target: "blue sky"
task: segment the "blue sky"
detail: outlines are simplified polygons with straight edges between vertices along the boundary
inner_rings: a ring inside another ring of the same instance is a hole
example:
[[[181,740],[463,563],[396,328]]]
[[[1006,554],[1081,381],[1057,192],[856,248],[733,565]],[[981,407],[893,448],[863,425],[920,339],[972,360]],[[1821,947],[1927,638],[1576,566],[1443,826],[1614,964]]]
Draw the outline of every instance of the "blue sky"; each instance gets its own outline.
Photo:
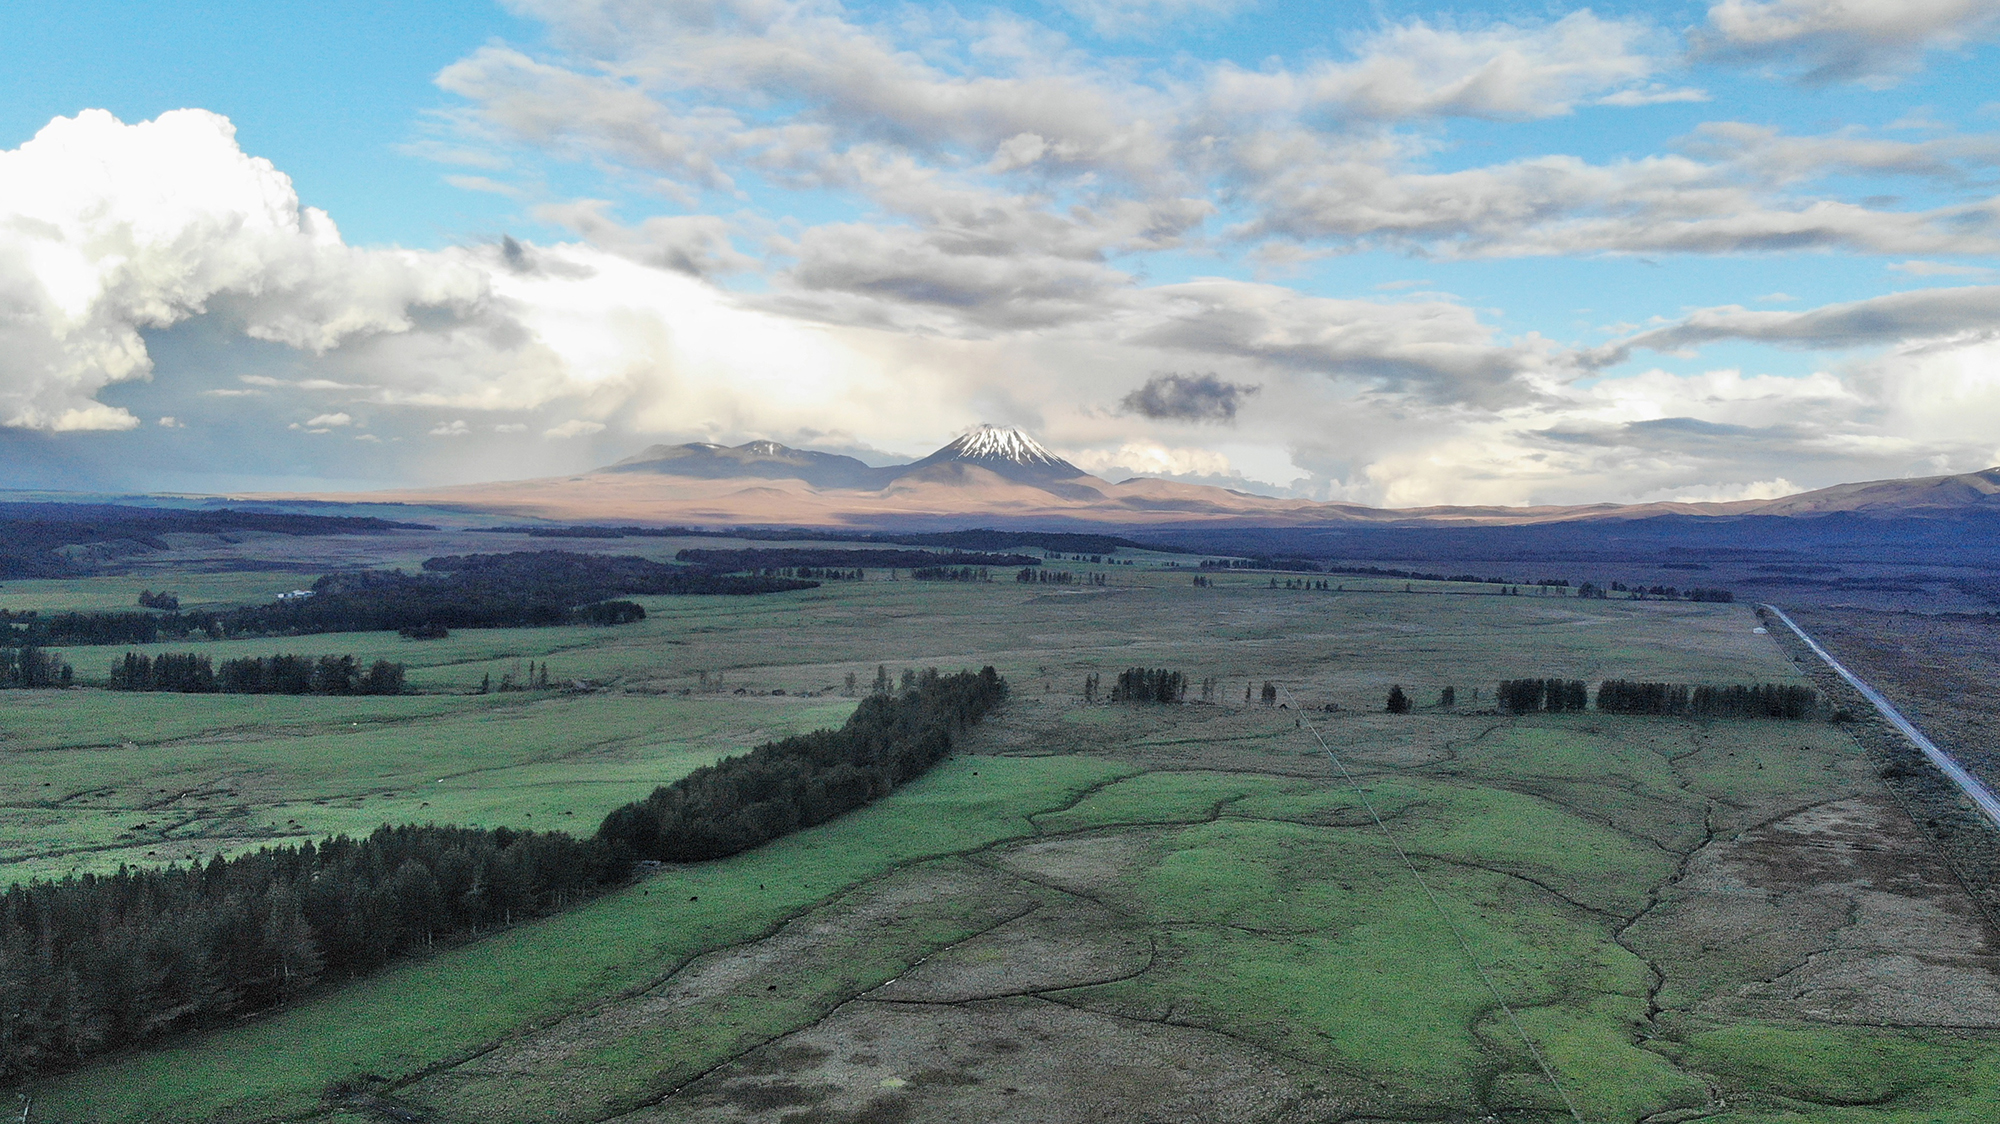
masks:
[[[1021,424],[1085,467],[1376,504],[1760,497],[1855,478],[1971,470],[2000,461],[2000,384],[1996,379],[2000,6],[1991,0],[1727,0],[1690,4],[1288,5],[1209,0],[1097,0],[946,7],[795,0],[519,3],[78,4],[0,14],[0,299],[17,307],[0,355],[0,486],[216,490],[386,486],[574,472],[657,441],[771,439],[885,459],[919,455],[977,421]]]

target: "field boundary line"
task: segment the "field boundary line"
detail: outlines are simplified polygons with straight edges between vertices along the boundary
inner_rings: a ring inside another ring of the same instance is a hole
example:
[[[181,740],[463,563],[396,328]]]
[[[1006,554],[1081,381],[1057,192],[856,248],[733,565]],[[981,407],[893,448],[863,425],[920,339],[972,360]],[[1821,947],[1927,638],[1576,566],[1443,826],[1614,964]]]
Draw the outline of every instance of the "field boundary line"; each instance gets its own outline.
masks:
[[[2000,828],[2000,799],[1983,783],[1925,735],[1880,693],[1850,670],[1808,634],[1779,607],[1767,604],[1763,606],[1783,623],[1840,677],[1853,687],[1913,744],[1973,803],[1996,828]]]
[[[1382,836],[1387,840],[1457,941],[1463,952],[1550,1084],[1577,1124],[1586,1124],[1584,1118],[1511,1006],[1504,998],[1485,966],[1474,952],[1465,934],[1429,885],[1399,841],[1380,816],[1371,800],[1349,771],[1342,760],[1325,741],[1316,725],[1308,721],[1300,709],[1298,723],[1311,734],[1365,808]],[[1296,704],[1296,698],[1286,689],[1287,699]]]

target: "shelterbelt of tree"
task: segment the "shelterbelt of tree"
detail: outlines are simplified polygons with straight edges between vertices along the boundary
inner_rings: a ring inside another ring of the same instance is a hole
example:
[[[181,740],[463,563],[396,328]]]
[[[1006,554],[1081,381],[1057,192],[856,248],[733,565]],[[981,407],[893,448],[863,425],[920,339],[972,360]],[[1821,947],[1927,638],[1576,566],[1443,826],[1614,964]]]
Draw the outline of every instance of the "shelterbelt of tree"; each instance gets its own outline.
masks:
[[[932,669],[901,692],[866,698],[843,726],[776,741],[702,769],[607,817],[596,836],[581,840],[565,833],[443,826],[383,826],[364,839],[341,837],[181,867],[15,884],[0,899],[0,1080],[73,1067],[93,1056],[277,1005],[325,981],[362,976],[416,950],[569,908],[628,881],[636,859],[699,860],[727,856],[861,807],[920,775],[949,754],[954,736],[1007,698],[1006,681],[990,668],[942,676]]]
[[[925,772],[950,751],[953,734],[983,717],[1007,698],[1008,684],[989,665],[980,672],[941,676],[930,670],[900,695],[881,694],[865,698],[843,727],[769,742],[748,754],[705,767],[607,815],[597,836],[636,858],[683,862],[724,857],[862,806]]]
[[[630,556],[598,556],[556,550],[440,557],[427,560],[418,574],[395,571],[358,571],[322,576],[312,585],[309,596],[283,598],[266,605],[210,612],[0,613],[0,645],[17,647],[155,643],[202,633],[211,638],[277,636],[432,627],[451,628],[531,627],[574,623],[615,624],[644,619],[643,607],[606,599],[625,594],[694,594],[753,595],[815,588],[818,582],[791,578],[733,575],[702,567],[678,566]]]

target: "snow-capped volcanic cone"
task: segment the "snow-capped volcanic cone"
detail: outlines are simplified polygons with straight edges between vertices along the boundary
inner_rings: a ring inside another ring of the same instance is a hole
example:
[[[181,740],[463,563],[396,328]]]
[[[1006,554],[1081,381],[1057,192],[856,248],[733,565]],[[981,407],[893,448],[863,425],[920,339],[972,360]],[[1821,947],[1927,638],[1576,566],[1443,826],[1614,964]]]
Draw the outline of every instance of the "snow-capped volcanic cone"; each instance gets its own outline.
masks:
[[[956,439],[930,455],[900,470],[897,477],[904,478],[938,466],[966,465],[984,469],[1011,481],[1039,485],[1075,479],[1086,475],[1084,471],[1053,453],[1019,428],[981,425]],[[940,474],[926,473],[932,479]]]

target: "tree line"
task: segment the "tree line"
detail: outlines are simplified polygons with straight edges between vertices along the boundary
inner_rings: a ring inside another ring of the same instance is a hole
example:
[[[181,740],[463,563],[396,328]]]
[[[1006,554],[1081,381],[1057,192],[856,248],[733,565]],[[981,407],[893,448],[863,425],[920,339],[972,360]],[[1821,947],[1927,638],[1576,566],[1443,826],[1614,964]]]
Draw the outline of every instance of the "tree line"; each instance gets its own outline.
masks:
[[[364,670],[354,655],[248,657],[225,660],[217,669],[209,656],[196,653],[165,653],[151,657],[138,653],[128,653],[111,667],[108,685],[111,690],[306,695],[393,695],[405,692],[405,665],[380,659]]]
[[[877,694],[864,699],[843,727],[782,739],[700,769],[608,814],[596,837],[631,858],[681,862],[704,860],[733,854],[872,802],[927,770],[949,752],[954,735],[1005,700],[1009,685],[989,666],[978,673],[962,672],[944,677],[928,670],[897,695]]]
[[[1820,698],[1812,687],[1783,684],[1737,685],[1696,685],[1614,679],[1600,682],[1595,699],[1596,709],[1606,713],[1719,719],[1738,718],[1807,719],[1819,713]],[[1517,679],[1501,681],[1495,695],[1501,710],[1513,714],[1579,712],[1592,705],[1587,683],[1579,679]]]
[[[1612,713],[1676,716],[1700,718],[1766,718],[1796,720],[1810,718],[1818,712],[1820,699],[1815,689],[1806,686],[1782,684],[1736,685],[1696,685],[1608,680],[1600,685],[1597,701],[1598,709]]]
[[[306,990],[322,977],[355,977],[432,942],[559,911],[621,879],[625,869],[605,843],[552,833],[428,826],[383,827],[362,840],[343,837],[188,865],[15,884],[0,900],[0,1079],[71,1067],[97,1055],[274,1005]]]
[[[393,571],[357,571],[323,576],[302,596],[289,596],[265,605],[206,612],[0,613],[0,645],[25,646],[156,643],[200,636],[211,638],[302,635],[346,631],[386,631],[624,623],[645,617],[641,605],[607,600],[621,594],[699,594],[750,595],[816,588],[815,580],[726,574],[632,557],[541,551],[431,558],[416,575]]]

